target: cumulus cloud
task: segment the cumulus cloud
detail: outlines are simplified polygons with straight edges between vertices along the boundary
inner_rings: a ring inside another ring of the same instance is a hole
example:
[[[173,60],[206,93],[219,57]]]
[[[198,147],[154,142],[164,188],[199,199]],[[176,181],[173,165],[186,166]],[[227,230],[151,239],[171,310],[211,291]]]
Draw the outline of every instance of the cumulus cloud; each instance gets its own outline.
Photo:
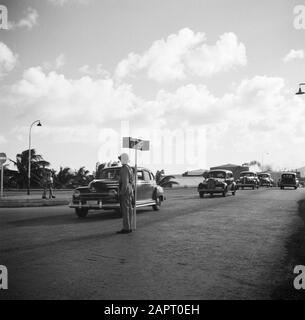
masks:
[[[55,61],[45,61],[42,65],[43,69],[47,71],[55,70],[57,71],[63,67],[66,63],[66,58],[65,54],[61,53],[53,60]]]
[[[280,156],[283,148],[288,149],[296,143],[305,143],[304,123],[305,119],[304,100],[286,91],[284,79],[278,77],[258,76],[244,80],[232,87],[231,91],[220,96],[216,96],[209,91],[208,87],[202,84],[186,84],[173,91],[159,90],[152,99],[145,99],[136,94],[132,86],[124,83],[119,83],[108,77],[94,78],[88,75],[75,79],[71,79],[56,71],[46,72],[40,66],[26,69],[21,79],[12,86],[0,91],[0,109],[9,111],[13,118],[28,122],[34,118],[40,119],[47,123],[49,129],[44,131],[45,135],[57,143],[63,142],[98,143],[102,141],[99,133],[101,129],[115,133],[119,131],[122,119],[130,122],[133,132],[143,132],[143,138],[147,137],[156,129],[172,130],[181,129],[186,130],[206,127],[208,136],[208,149],[239,154],[260,154],[262,140],[266,149],[272,149],[273,154],[278,152]],[[122,144],[120,139],[117,144]]]
[[[199,32],[195,33],[190,28],[183,28],[176,34],[171,34],[166,39],[162,39],[154,42],[150,48],[142,54],[130,53],[127,58],[121,61],[118,65],[115,73],[117,78],[120,79],[133,75],[142,70],[146,71],[148,78],[161,82],[172,80],[180,80],[192,75],[201,76],[210,76],[222,71],[227,71],[237,66],[243,66],[247,65],[246,49],[243,43],[239,42],[237,36],[233,33],[224,33],[216,43],[215,45],[210,45],[206,43],[206,37],[204,33]]]
[[[36,9],[34,9],[30,7],[28,7],[25,13],[25,17],[23,17],[20,21],[16,22],[9,22],[9,29],[24,28],[31,29],[36,25],[38,24],[38,19],[39,15]]]
[[[66,59],[64,54],[60,54],[56,59],[55,64],[55,69],[59,69],[65,65]]]
[[[12,70],[13,70],[16,65],[17,61],[17,55],[13,53],[9,47],[2,42],[0,40],[0,79],[5,75]]]
[[[103,68],[102,64],[98,64],[95,68],[91,67],[87,64],[84,65],[78,68],[79,73],[86,75],[102,77],[104,78],[106,77],[110,77],[110,73]]]
[[[0,135],[0,144],[5,144],[7,142],[6,138],[2,135]]]
[[[293,60],[298,59],[304,59],[304,50],[300,49],[301,50],[297,50],[291,49],[290,51],[283,59],[284,62],[287,63]]]
[[[93,122],[98,124],[113,120],[123,119],[132,116],[140,104],[138,103],[139,99],[133,92],[131,86],[124,84],[115,87],[113,79],[102,79],[94,80],[88,76],[84,76],[78,79],[68,79],[62,74],[60,74],[55,71],[45,73],[41,67],[33,67],[25,71],[22,79],[12,87],[11,94],[15,95],[17,105],[24,109],[26,108],[32,115],[38,113],[47,118],[54,123],[62,122],[67,123],[78,123],[83,121],[88,122]]]
[[[47,0],[52,4],[58,6],[64,6],[66,4],[87,4],[91,1],[89,0]]]

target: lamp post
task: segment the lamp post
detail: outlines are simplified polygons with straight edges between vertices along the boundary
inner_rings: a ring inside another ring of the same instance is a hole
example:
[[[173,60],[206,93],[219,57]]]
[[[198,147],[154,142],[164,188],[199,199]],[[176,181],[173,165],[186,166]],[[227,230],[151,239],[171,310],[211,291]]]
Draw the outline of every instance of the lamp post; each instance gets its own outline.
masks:
[[[301,87],[305,85],[305,83],[299,83],[299,90],[294,94],[298,95],[302,95],[305,94],[305,92],[301,90],[303,89]]]
[[[31,132],[33,125],[37,123],[37,126],[42,126],[40,120],[36,120],[31,124],[29,132],[29,142],[28,159],[28,185],[27,194],[30,195],[30,187],[31,171]]]

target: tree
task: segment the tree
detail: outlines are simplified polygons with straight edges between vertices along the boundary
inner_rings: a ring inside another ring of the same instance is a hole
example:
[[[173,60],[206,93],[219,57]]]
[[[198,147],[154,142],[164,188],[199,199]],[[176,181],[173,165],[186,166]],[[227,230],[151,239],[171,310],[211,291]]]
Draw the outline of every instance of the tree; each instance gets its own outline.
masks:
[[[67,188],[72,187],[73,180],[74,176],[74,174],[71,168],[67,167],[60,167],[60,169],[58,173],[55,173],[54,177],[54,181],[55,187],[60,188]]]
[[[42,187],[43,172],[45,168],[50,166],[50,163],[44,160],[42,156],[36,153],[35,149],[31,149],[31,186],[37,186]],[[19,188],[26,188],[28,179],[28,166],[29,150],[26,150],[21,153],[16,155],[16,161],[13,161],[18,170],[18,174],[16,177],[16,182]]]
[[[82,167],[81,167],[76,171],[75,172],[73,179],[73,184],[76,185],[80,186],[83,185],[88,185],[88,183],[94,178],[88,173],[90,173],[88,169],[87,171],[84,166]]]
[[[164,170],[162,169],[161,171],[157,171],[156,174],[156,182],[159,186],[163,187],[167,187],[172,188],[173,185],[177,185],[180,184],[176,181],[172,181],[172,179],[175,179],[175,176],[171,175],[164,175]]]

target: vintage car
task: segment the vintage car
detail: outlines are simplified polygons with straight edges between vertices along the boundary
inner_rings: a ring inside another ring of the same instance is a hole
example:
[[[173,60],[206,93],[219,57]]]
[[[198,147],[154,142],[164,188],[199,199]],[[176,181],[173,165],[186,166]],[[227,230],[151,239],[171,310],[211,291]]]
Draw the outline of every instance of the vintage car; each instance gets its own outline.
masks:
[[[99,179],[93,180],[88,186],[75,188],[69,208],[75,208],[75,212],[78,217],[83,218],[87,216],[89,210],[113,209],[120,213],[119,194],[119,181],[120,167],[112,167],[103,169],[100,173]],[[149,170],[145,168],[138,168],[137,173],[137,196],[136,207],[142,207],[151,206],[156,211],[160,210],[161,204],[165,199],[163,188],[157,185],[154,174]]]
[[[260,186],[263,186],[272,187],[274,183],[273,179],[271,177],[270,173],[259,173],[258,176]]]
[[[286,187],[291,187],[295,189],[297,189],[299,185],[299,181],[298,181],[296,173],[292,172],[286,172],[281,175],[281,180],[280,178],[279,185],[280,189],[284,189]]]
[[[207,173],[207,177],[203,182],[199,184],[197,189],[200,197],[203,198],[205,194],[209,194],[212,196],[216,193],[221,194],[225,197],[228,192],[232,192],[232,195],[235,195],[237,188],[237,186],[234,180],[233,174],[232,171],[226,170],[212,170]]]
[[[241,173],[240,171],[240,176],[238,180],[236,181],[238,189],[240,188],[242,189],[247,188],[251,188],[254,190],[256,187],[258,190],[259,186],[259,180],[256,173],[252,171],[242,171]]]

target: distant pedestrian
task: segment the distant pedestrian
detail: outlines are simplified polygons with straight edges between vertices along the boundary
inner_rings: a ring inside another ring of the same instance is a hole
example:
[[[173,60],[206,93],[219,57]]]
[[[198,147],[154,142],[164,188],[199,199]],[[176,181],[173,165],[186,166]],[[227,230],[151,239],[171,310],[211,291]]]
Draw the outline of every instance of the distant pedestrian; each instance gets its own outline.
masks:
[[[123,219],[123,226],[122,230],[116,232],[120,234],[132,233],[132,222],[133,208],[134,186],[133,171],[129,165],[129,158],[127,154],[123,153],[119,158],[122,164],[122,167],[120,171],[119,184],[119,188],[120,206]]]
[[[56,198],[53,193],[53,189],[54,187],[53,183],[53,179],[52,175],[50,171],[46,171],[43,183],[43,193],[42,197],[43,199],[47,199],[47,191],[49,191],[49,199]]]

